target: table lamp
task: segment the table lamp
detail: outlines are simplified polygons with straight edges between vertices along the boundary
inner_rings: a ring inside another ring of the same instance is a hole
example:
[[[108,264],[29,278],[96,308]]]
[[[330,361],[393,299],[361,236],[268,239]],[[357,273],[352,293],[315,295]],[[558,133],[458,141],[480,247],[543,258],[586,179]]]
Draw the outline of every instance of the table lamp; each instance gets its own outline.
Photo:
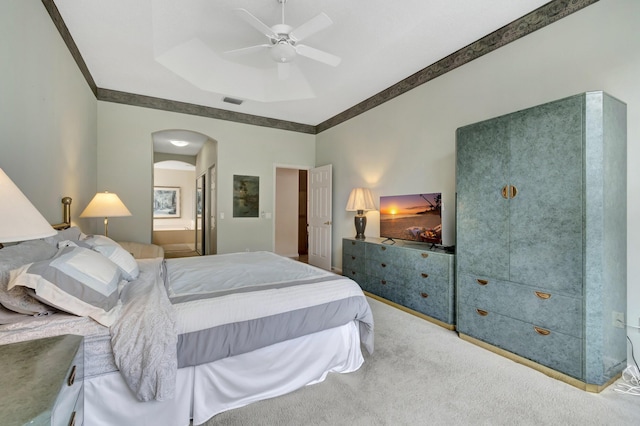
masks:
[[[57,231],[53,228],[1,168],[0,171],[0,248],[2,248],[2,243],[9,242],[16,242],[43,238],[55,235]]]
[[[346,211],[356,211],[357,213],[354,220],[356,231],[356,239],[365,239],[364,233],[367,220],[364,212],[367,211],[375,210],[375,206],[371,192],[368,188],[354,188],[351,192],[347,204]]]
[[[104,217],[104,235],[108,237],[108,217],[118,217],[131,216],[130,212],[124,204],[115,193],[110,193],[106,191],[97,193],[90,202],[85,209],[80,215],[80,217]]]

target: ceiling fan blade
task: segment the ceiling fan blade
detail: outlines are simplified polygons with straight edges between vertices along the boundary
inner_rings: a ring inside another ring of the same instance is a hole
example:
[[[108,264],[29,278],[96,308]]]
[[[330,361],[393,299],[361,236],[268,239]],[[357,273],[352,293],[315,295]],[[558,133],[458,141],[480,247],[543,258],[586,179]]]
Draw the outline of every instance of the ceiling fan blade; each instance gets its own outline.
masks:
[[[297,53],[300,55],[335,67],[340,64],[341,58],[337,56],[328,53],[305,45],[296,45],[295,48]]]
[[[239,8],[238,9],[234,9],[237,15],[246,22],[255,28],[267,37],[271,39],[272,38],[278,38],[277,34],[268,26],[261,21],[245,9]]]
[[[289,78],[291,68],[291,64],[288,62],[279,62],[278,64],[277,62],[278,79],[281,80],[285,80]]]
[[[224,52],[225,55],[231,55],[236,56],[248,54],[271,47],[271,45],[264,44],[262,45],[258,45],[242,48]]]
[[[289,34],[290,38],[297,42],[301,41],[310,36],[332,25],[333,21],[323,12],[318,15],[295,29]]]

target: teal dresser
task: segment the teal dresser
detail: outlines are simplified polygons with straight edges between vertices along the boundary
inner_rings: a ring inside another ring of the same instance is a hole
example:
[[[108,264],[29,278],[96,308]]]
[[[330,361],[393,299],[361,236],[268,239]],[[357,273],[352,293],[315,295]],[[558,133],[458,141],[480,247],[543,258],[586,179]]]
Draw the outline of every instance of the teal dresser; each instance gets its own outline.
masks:
[[[402,241],[397,241],[393,244],[382,243],[383,239],[367,237],[364,241],[351,238],[343,238],[343,258],[342,269],[343,275],[352,278],[366,291],[410,310],[421,314],[441,325],[452,329],[454,324],[454,255],[435,249],[429,249],[429,245]]]
[[[598,391],[612,381],[626,366],[626,335],[624,325],[612,319],[626,311],[626,105],[602,92],[589,92],[461,128],[457,130],[456,207],[456,240],[457,328],[462,337],[503,353],[548,373],[587,390]]]
[[[2,365],[0,372],[0,424],[4,426],[38,425],[65,426],[79,426],[83,424],[83,408],[84,396],[83,391],[84,361],[83,336],[63,335],[9,344],[0,346],[0,358]]]

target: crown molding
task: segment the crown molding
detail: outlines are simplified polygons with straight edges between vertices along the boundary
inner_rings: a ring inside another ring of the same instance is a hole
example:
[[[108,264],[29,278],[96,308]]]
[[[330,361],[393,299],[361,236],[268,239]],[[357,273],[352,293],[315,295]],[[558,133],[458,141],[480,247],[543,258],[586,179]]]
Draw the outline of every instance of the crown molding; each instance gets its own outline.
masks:
[[[537,9],[438,61],[380,92],[315,126],[231,111],[210,107],[106,89],[98,88],[86,65],[53,0],[41,0],[92,91],[98,100],[194,115],[247,124],[310,134],[318,134],[380,105],[400,95],[478,58],[599,1],[600,0],[553,0]]]
[[[316,126],[259,116],[210,107],[194,104],[141,95],[107,89],[97,88],[97,100],[129,105],[174,112],[217,119],[265,127],[311,134],[316,134]]]
[[[469,62],[493,51],[590,5],[600,0],[553,0],[537,9],[446,57],[352,107],[316,126],[317,133],[324,131],[365,112]]]

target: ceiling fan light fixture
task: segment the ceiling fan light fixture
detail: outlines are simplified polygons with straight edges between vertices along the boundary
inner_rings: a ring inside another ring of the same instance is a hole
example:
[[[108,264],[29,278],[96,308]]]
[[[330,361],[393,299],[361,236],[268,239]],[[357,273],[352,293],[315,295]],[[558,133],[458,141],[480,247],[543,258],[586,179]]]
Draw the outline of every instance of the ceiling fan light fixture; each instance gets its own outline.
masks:
[[[184,147],[188,145],[189,143],[185,141],[177,140],[170,140],[170,143],[175,146],[178,147]]]
[[[273,59],[278,62],[285,63],[291,62],[296,56],[296,51],[294,47],[285,41],[281,41],[276,44],[270,49],[270,54]]]

